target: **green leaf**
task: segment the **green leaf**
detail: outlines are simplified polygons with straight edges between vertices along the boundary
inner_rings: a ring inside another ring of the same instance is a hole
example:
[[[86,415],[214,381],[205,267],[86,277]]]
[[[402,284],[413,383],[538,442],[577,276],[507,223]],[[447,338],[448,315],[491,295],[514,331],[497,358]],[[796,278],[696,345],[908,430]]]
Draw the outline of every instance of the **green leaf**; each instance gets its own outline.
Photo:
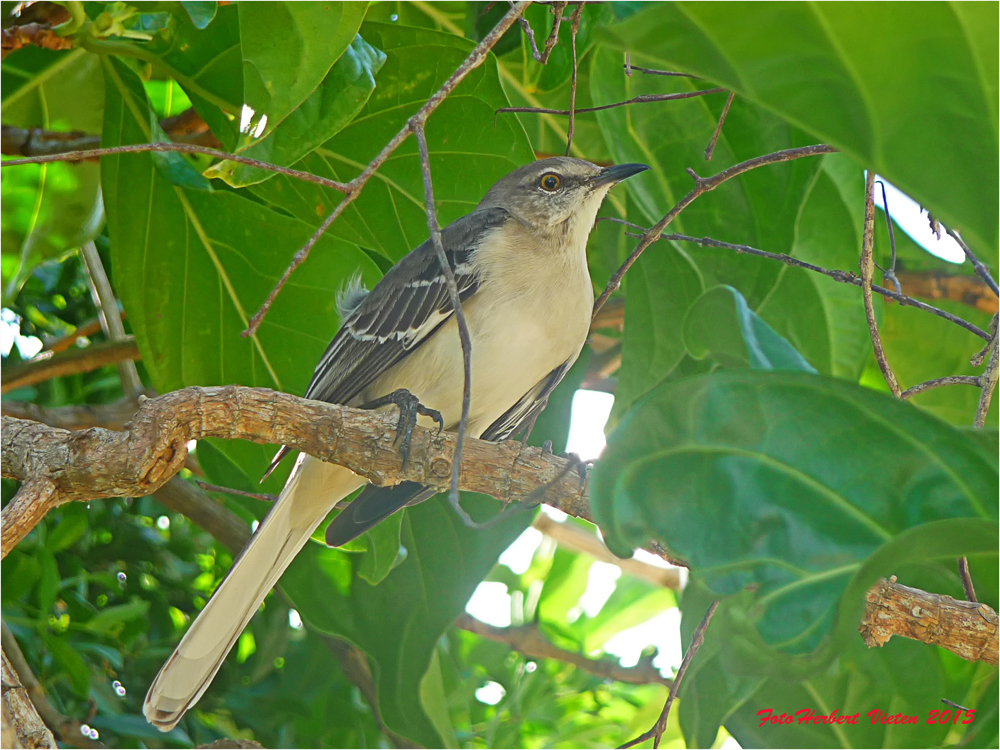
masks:
[[[14,298],[37,265],[93,238],[100,230],[103,217],[100,195],[100,169],[97,163],[52,164],[6,168],[2,184],[3,294],[6,305]],[[2,62],[2,103],[4,124],[30,130],[35,128],[91,133],[100,132],[103,100],[103,86],[100,58],[81,49],[57,52],[36,47],[27,47]]]
[[[364,538],[367,545],[362,562],[358,570],[358,575],[370,584],[375,585],[381,582],[391,571],[400,559],[409,552],[400,546],[400,536],[403,513],[396,513],[377,525],[365,534]]]
[[[90,690],[90,670],[80,653],[64,637],[46,634],[43,637],[47,649],[68,675],[71,686],[75,693],[82,698],[87,698]]]
[[[60,586],[60,577],[57,562],[51,551],[46,548],[39,547],[35,553],[41,572],[38,588],[38,606],[43,619],[50,613],[57,597]]]
[[[15,549],[10,552],[2,561],[2,578],[8,582],[3,588],[2,597],[4,602],[19,602],[27,597],[42,574],[41,565],[37,559]]]
[[[919,6],[873,5],[862,9],[843,5],[679,3],[654,7],[605,32],[608,42],[620,50],[631,50],[634,62],[693,73],[737,92],[737,97],[756,103],[845,152],[857,162],[876,171],[925,206],[945,224],[960,229],[972,247],[992,261],[997,255],[998,202],[997,69],[996,43],[981,30],[997,28],[996,5],[923,4]]]
[[[214,0],[182,0],[181,4],[188,15],[193,25],[200,30],[205,29],[214,19],[218,10],[218,3]]]
[[[386,54],[386,60],[376,76],[377,85],[367,104],[348,126],[294,166],[299,169],[346,182],[357,175],[464,60],[473,46],[469,41],[448,34],[387,24],[366,23],[361,31],[363,38]],[[430,117],[426,129],[440,223],[444,225],[470,212],[499,178],[534,158],[525,135],[516,120],[500,120],[494,130],[494,110],[508,104],[499,81],[495,59],[490,57],[469,75]],[[415,141],[410,138],[385,161],[362,192],[326,232],[397,261],[428,237],[422,181]],[[318,226],[342,198],[342,194],[309,183],[293,182],[281,175],[252,188],[255,194],[311,224]]]
[[[329,575],[340,568],[339,560],[345,558],[359,564],[355,555],[309,543],[282,577],[282,586],[304,618],[319,629],[346,637],[375,659],[380,708],[385,723],[394,731],[429,747],[441,746],[442,739],[434,722],[429,719],[420,700],[420,686],[431,661],[438,639],[464,607],[468,599],[504,549],[530,524],[531,513],[509,511],[505,518],[483,530],[467,529],[450,507],[446,497],[440,496],[407,510],[402,516],[402,543],[408,551],[407,558],[390,572],[378,586],[371,586],[355,573],[346,596],[339,595]],[[465,494],[462,505],[480,522],[499,511],[499,503],[483,496]],[[315,592],[322,590],[325,596],[316,597]]]
[[[748,367],[759,370],[788,370],[815,372],[814,368],[785,340],[748,307],[745,298],[735,289],[728,286],[718,286],[704,292],[689,308],[683,324],[683,339],[688,352],[695,360],[710,357],[724,367]]]
[[[614,405],[615,419],[652,388],[677,366],[685,352],[681,322],[687,310],[704,288],[701,272],[685,250],[670,243],[659,243],[643,253],[625,277],[625,324],[622,337],[622,363],[619,373]],[[630,222],[643,221],[633,199],[628,201]]]
[[[112,158],[104,163],[104,186],[116,284],[155,387],[164,392],[191,385],[238,383],[302,392],[312,373],[312,367],[338,326],[333,291],[360,267],[369,280],[378,277],[372,264],[358,248],[325,235],[317,244],[305,273],[293,278],[255,336],[246,340],[239,335],[292,256],[312,234],[312,228],[232,193],[191,191],[170,183],[155,169],[148,153]],[[108,75],[108,116],[103,135],[105,146],[146,141],[149,134],[141,126],[149,108],[139,81],[128,69],[112,59],[115,75]],[[267,448],[259,447],[260,464],[266,465]]]
[[[354,118],[368,99],[375,87],[374,75],[381,68],[386,56],[369,45],[358,35],[329,72],[317,89],[289,114],[287,118],[268,134],[255,140],[239,152],[243,156],[283,166],[294,163],[338,132]],[[211,178],[218,177],[235,187],[242,187],[264,181],[274,176],[273,172],[224,160],[210,167],[205,174]]]
[[[594,514],[612,551],[625,555],[655,537],[685,558],[715,591],[726,594],[756,584],[754,626],[761,642],[789,654],[812,651],[830,628],[836,604],[862,563],[881,546],[911,527],[944,518],[996,519],[997,461],[978,442],[908,404],[854,385],[806,374],[731,370],[660,386],[630,412],[610,438],[608,449],[593,471],[592,500]]]
[[[109,633],[121,627],[124,623],[146,616],[151,603],[147,600],[134,598],[129,603],[106,607],[89,620],[84,626],[88,631],[96,633]]]
[[[807,270],[786,267],[777,286],[757,312],[771,326],[794,345],[819,372],[857,381],[871,352],[871,344],[860,289]],[[823,167],[817,173],[797,218],[792,256],[826,268],[850,271],[856,268],[860,250],[863,209],[864,175],[860,168],[842,154],[823,156]],[[881,319],[883,306],[881,297],[876,296],[874,303],[877,319]]]
[[[89,524],[86,512],[82,505],[78,503],[74,503],[66,508],[59,521],[48,533],[46,537],[46,547],[53,553],[58,553],[72,546],[89,528]]]
[[[368,2],[319,3],[268,2],[239,4],[240,35],[243,66],[243,111],[251,117],[245,125],[241,114],[242,148],[271,132],[312,94],[354,39],[364,18]]]
[[[670,102],[647,103],[599,112],[596,116],[615,162],[643,162],[653,169],[625,182],[643,217],[645,227],[660,220],[694,185],[686,170],[706,171],[704,151],[714,131],[726,99],[724,93]],[[795,219],[819,163],[817,159],[800,159],[752,171],[726,182],[710,194],[700,197],[673,222],[666,231],[745,244],[776,252],[788,252],[793,245]],[[713,174],[741,161],[774,151],[815,142],[812,138],[760,108],[738,98],[733,103],[708,170]],[[703,274],[705,287],[724,283],[739,289],[753,310],[760,306],[777,282],[782,266],[777,262],[724,250],[682,245]],[[628,99],[637,95],[683,92],[705,87],[681,78],[639,75],[625,77],[620,54],[598,47],[591,68],[591,88],[594,101],[601,104]],[[633,62],[637,64],[636,48],[632,47]],[[658,325],[676,325],[671,321],[660,321]]]

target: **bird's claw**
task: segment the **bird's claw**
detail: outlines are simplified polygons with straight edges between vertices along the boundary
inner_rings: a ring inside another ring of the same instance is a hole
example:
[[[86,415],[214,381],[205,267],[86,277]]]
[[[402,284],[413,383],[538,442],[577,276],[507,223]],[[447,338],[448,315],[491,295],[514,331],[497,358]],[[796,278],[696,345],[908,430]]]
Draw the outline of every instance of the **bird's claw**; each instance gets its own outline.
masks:
[[[400,413],[396,428],[396,436],[392,445],[401,444],[400,451],[402,462],[402,467],[405,468],[408,457],[410,441],[414,427],[417,423],[418,415],[428,416],[438,424],[438,434],[444,429],[444,422],[442,414],[438,411],[424,406],[415,395],[405,389],[397,389],[391,393],[363,404],[361,408],[366,409],[373,409],[392,404],[399,408]]]

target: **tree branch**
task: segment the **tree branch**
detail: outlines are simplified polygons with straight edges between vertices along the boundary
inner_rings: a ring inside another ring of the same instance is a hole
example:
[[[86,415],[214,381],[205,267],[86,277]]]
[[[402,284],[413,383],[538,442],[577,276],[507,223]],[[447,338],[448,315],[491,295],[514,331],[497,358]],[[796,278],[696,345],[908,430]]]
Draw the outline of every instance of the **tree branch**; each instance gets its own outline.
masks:
[[[705,633],[718,607],[720,602],[715,601],[709,607],[701,622],[695,630],[690,643],[675,677],[665,704],[657,721],[648,731],[621,746],[622,749],[630,748],[651,738],[653,739],[653,747],[658,749],[661,738],[666,728],[670,710],[678,692],[684,674],[703,643]]]
[[[509,113],[526,113],[560,115],[570,115],[572,111],[577,114],[601,111],[634,104],[680,100],[698,97],[706,95],[729,91],[724,88],[719,87],[709,89],[679,93],[640,95],[628,100],[602,105],[572,110],[563,110],[535,107],[506,107],[497,109],[494,114]]]
[[[947,376],[918,384],[904,391],[900,394],[900,398],[907,399],[922,392],[943,386],[958,384],[972,385],[978,387],[981,385],[979,377],[973,376]]]
[[[922,297],[928,299],[946,299],[964,304],[989,314],[996,314],[999,307],[998,298],[985,282],[975,276],[963,274],[949,274],[933,271],[920,272],[900,270],[895,274],[907,295]]]
[[[104,366],[118,363],[127,360],[135,360],[141,357],[134,337],[130,336],[123,340],[115,342],[102,342],[80,349],[73,349],[55,354],[44,355],[6,369],[0,389],[0,394],[58,377],[89,372]]]
[[[864,221],[861,256],[862,292],[867,321],[874,354],[887,385],[894,396],[900,398],[901,390],[883,349],[874,312],[872,289],[872,278],[874,271],[873,249],[874,241],[874,172],[869,169],[866,176]]]
[[[483,622],[463,612],[453,623],[456,627],[506,645],[527,657],[539,659],[553,659],[573,665],[603,679],[609,679],[628,684],[658,684],[671,685],[673,681],[664,677],[650,662],[640,661],[635,667],[622,667],[616,658],[594,659],[588,658],[582,654],[560,648],[549,641],[540,631],[536,624],[506,627],[497,627]]]
[[[702,246],[729,249],[738,253],[754,255],[778,261],[790,266],[801,268],[824,275],[839,282],[861,287],[864,282],[852,272],[827,269],[798,259],[786,254],[774,253],[757,249],[750,246],[725,242],[706,237],[699,238],[680,234],[667,234],[656,238],[662,240],[692,242]],[[962,327],[980,338],[990,341],[991,335],[968,321],[938,308],[881,286],[871,284],[871,290],[902,305],[914,307],[942,318]],[[641,226],[613,217],[600,217],[597,222],[608,221],[635,227],[645,234],[625,233],[629,236],[643,238],[652,230],[646,230]]]
[[[207,437],[248,440],[262,444],[285,445],[348,468],[377,485],[414,481],[446,491],[449,487],[457,435],[419,427],[414,428],[406,467],[402,469],[398,447],[393,440],[397,420],[395,414],[367,411],[300,398],[260,388],[227,386],[210,388],[191,387],[142,402],[132,422],[122,431],[94,429],[71,432],[28,421],[6,417],[2,426],[2,476],[25,481],[19,493],[3,511],[2,547],[4,555],[20,541],[48,509],[64,502],[112,496],[142,496],[156,493],[184,464],[187,441]],[[590,520],[589,491],[567,467],[570,461],[513,441],[498,444],[468,438],[458,487],[487,494],[507,502],[537,498],[572,515]]]
[[[34,23],[29,23],[21,26],[13,26],[2,30],[2,42],[0,42],[0,59],[5,59],[7,55],[27,45],[32,45],[53,50],[60,50],[71,49],[74,45],[72,38],[59,36],[48,24]]]
[[[709,178],[701,178],[692,170],[687,170],[695,182],[695,188],[683,198],[655,225],[645,233],[637,246],[617,271],[613,274],[604,290],[595,302],[594,315],[598,312],[613,292],[618,289],[625,274],[649,245],[661,238],[664,229],[689,205],[700,196],[713,190],[726,181],[760,166],[816,155],[837,152],[833,147],[821,144],[806,147],[784,150],[745,161],[731,167]]]
[[[55,427],[71,430],[76,430],[94,427],[103,427],[114,430],[121,430],[133,416],[138,406],[138,401],[133,398],[126,398],[107,404],[88,404],[59,407],[44,407],[28,402],[4,400],[0,404],[0,415],[39,422]],[[149,391],[143,395],[151,396],[153,392]]]
[[[868,647],[882,646],[894,635],[900,636],[943,647],[969,661],[984,661],[994,666],[998,666],[998,617],[996,612],[985,604],[967,601],[958,601],[948,596],[930,593],[898,584],[894,575],[888,579],[881,579],[866,593],[866,606],[859,630]]]

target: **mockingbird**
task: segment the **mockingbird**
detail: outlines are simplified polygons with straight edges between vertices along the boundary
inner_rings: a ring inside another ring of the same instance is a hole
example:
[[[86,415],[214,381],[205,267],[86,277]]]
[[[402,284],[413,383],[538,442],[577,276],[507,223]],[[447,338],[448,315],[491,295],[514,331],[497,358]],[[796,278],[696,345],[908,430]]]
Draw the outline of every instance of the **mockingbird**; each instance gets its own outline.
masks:
[[[472,391],[467,434],[489,440],[504,440],[537,413],[579,355],[589,332],[594,297],[585,248],[601,203],[612,185],[649,168],[639,163],[602,168],[577,158],[555,157],[524,166],[497,182],[474,211],[441,230],[441,239],[457,283],[471,337]],[[305,397],[341,404],[372,407],[396,400],[401,409],[425,424],[439,419],[445,429],[456,429],[461,417],[464,374],[461,344],[444,277],[430,239],[398,262],[370,292],[353,285],[338,299],[343,324],[317,366]],[[280,496],[202,612],[197,617],[150,687],[143,706],[146,719],[163,731],[171,730],[207,689],[226,656],[265,597],[306,541],[337,503],[365,483],[348,469],[301,454]],[[332,546],[341,546],[405,506],[427,499],[434,492],[412,481],[391,487],[368,486],[328,527],[325,540]]]

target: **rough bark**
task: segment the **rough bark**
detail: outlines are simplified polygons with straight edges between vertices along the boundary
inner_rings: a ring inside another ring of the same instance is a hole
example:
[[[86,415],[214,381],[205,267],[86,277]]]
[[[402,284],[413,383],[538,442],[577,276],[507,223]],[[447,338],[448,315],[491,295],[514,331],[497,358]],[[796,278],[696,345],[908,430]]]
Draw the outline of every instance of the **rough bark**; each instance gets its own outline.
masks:
[[[188,388],[143,402],[131,423],[122,432],[96,428],[72,432],[25,420],[4,418],[2,433],[2,477],[25,481],[24,487],[3,512],[2,548],[4,556],[31,529],[30,522],[42,516],[45,510],[67,501],[155,494],[185,463],[187,441],[207,437],[246,440],[289,447],[347,467],[379,486],[414,480],[445,491],[448,487],[456,435],[418,427],[413,432],[407,466],[403,469],[395,439],[396,413],[365,411],[300,398],[264,389],[227,386],[210,388]],[[469,439],[465,448],[459,487],[490,495],[506,502],[544,502],[577,517],[590,518],[589,492],[567,460],[511,440],[501,444]]]
[[[865,610],[859,630],[868,647],[883,646],[892,636],[896,635],[943,647],[970,661],[982,661],[998,666],[998,617],[996,612],[985,604],[967,601],[958,601],[948,596],[930,593],[898,584],[893,576],[888,580],[882,579],[867,592]]]
[[[2,656],[2,747],[7,748],[56,748],[57,744],[52,734],[42,721],[28,697],[27,692],[4,652]]]

